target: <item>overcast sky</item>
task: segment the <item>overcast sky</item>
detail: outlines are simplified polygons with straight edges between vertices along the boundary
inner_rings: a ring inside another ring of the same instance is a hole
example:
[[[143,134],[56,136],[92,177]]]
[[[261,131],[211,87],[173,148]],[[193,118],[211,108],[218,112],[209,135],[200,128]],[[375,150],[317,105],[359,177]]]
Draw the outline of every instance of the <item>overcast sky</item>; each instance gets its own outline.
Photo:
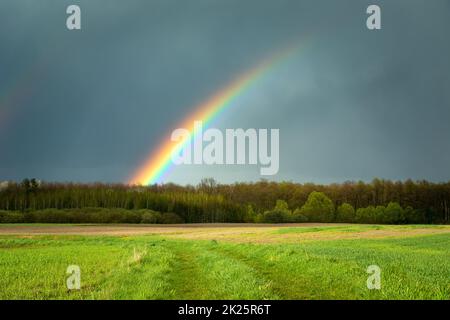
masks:
[[[1,0],[0,5],[0,180],[20,180],[28,176],[53,181],[90,181],[125,182],[148,156],[195,107],[233,80],[272,54],[296,42],[304,49],[240,96],[213,124],[218,128],[280,128],[280,171],[269,180],[312,181],[322,183],[362,180],[369,181],[376,177],[392,179],[426,179],[434,181],[448,181],[450,175],[450,0],[421,1],[407,0],[385,1],[335,0],[91,0],[87,1]],[[261,179],[258,166],[204,166],[179,166],[165,180],[184,184],[197,182],[203,177],[213,177],[221,182],[252,181]],[[71,4],[79,4],[82,11],[82,31],[66,30],[66,7]],[[382,10],[382,30],[370,31],[366,28],[366,9],[369,4],[379,4]]]

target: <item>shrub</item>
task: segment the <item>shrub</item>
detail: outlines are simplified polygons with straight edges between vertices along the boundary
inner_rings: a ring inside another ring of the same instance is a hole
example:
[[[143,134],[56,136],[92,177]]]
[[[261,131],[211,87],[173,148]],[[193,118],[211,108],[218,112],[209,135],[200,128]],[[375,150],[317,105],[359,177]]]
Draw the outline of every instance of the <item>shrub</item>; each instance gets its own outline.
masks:
[[[371,222],[372,223],[388,223],[386,220],[386,209],[384,206],[378,205],[374,210],[374,216]]]
[[[147,211],[142,214],[141,223],[155,224],[161,222],[161,214],[157,212],[151,211]]]
[[[291,212],[290,211],[287,202],[283,200],[277,200],[276,203],[275,208],[273,209],[287,213]]]
[[[269,211],[266,211],[263,216],[262,221],[268,223],[279,223],[288,222],[292,219],[291,216],[291,212],[288,207],[288,204],[283,200],[277,200],[274,209]]]
[[[161,223],[166,224],[176,224],[183,223],[184,221],[181,217],[174,213],[163,213],[160,220],[161,220]]]
[[[275,210],[267,211],[265,212],[263,216],[263,222],[268,223],[282,223],[286,221],[285,218],[286,218],[285,213],[284,211],[273,209]]]
[[[326,222],[336,221],[344,222],[396,224],[409,223],[429,223],[432,218],[426,210],[418,210],[408,207],[404,209],[396,202],[389,203],[387,207],[382,206],[361,208],[355,211],[350,204],[344,203],[337,208],[335,220],[332,215],[334,207],[330,200],[323,193],[311,193],[306,204],[301,209],[297,208],[294,212],[290,211],[286,202],[278,199],[274,208],[261,214],[256,214],[251,205],[248,205],[241,215],[230,218],[229,222],[238,222],[243,221],[247,222],[268,223],[305,222],[309,221]],[[149,209],[132,210],[116,208],[95,208],[90,207],[81,209],[53,209],[18,211],[0,211],[0,223],[134,223],[184,223],[185,219],[174,213],[160,213]]]
[[[144,222],[145,223],[165,223],[161,221],[161,214],[157,212],[149,210],[130,210],[115,208],[84,208],[82,209],[49,209],[21,212],[16,212],[0,211],[0,223],[128,223],[132,224]],[[168,221],[175,219],[169,215],[166,219]],[[179,219],[174,221],[180,221]]]
[[[255,219],[255,223],[263,223],[264,221],[264,215],[260,213],[256,215]]]
[[[291,221],[299,223],[308,222],[308,218],[304,215],[302,213],[301,209],[298,208],[293,212],[292,216]]]
[[[253,209],[252,205],[247,205],[247,206],[244,218],[244,222],[256,222],[256,214]]]
[[[394,202],[390,202],[386,208],[385,211],[385,223],[399,224],[404,223],[406,222],[405,213],[403,209],[398,203]]]
[[[375,223],[375,207],[373,206],[369,206],[365,208],[358,208],[356,212],[356,222],[361,223]]]
[[[418,210],[414,209],[410,206],[409,205],[406,209],[405,207],[405,213],[406,223],[415,224],[419,224],[426,223],[426,221],[425,212],[422,210]]]
[[[30,213],[28,216],[29,219],[32,219],[32,222],[39,223],[72,223],[72,222],[69,218],[68,220],[68,215],[66,210],[48,209],[44,209],[46,210],[41,210]]]
[[[419,223],[425,219],[423,212],[414,210],[413,208],[409,207],[407,209],[403,209],[398,203],[394,202],[390,202],[387,207],[381,206],[373,207],[375,206],[369,206],[365,208],[359,208],[356,212],[356,222],[363,223],[376,223],[391,224],[414,223]]]
[[[313,191],[308,197],[307,201],[301,209],[301,213],[306,217],[307,217],[309,221],[318,222],[330,222],[334,220],[334,206],[331,200],[324,193]]]
[[[25,222],[24,219],[24,215],[20,213],[16,212],[0,211],[0,223],[21,223]]]
[[[336,221],[341,222],[354,222],[356,217],[355,216],[355,210],[352,205],[351,205],[347,203],[344,203],[337,208],[336,217]]]

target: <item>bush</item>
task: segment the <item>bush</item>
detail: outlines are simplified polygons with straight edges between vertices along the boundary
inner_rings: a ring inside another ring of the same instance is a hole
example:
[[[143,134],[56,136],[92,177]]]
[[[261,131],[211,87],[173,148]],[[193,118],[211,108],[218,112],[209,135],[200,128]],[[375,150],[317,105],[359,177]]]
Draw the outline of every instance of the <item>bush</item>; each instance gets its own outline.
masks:
[[[282,212],[289,213],[290,213],[290,211],[287,202],[283,200],[277,200],[276,203],[275,208],[273,209],[278,210]]]
[[[374,206],[369,206],[365,208],[358,208],[356,212],[356,222],[361,223],[375,223],[375,210],[376,210]]]
[[[386,220],[386,209],[384,206],[378,205],[374,210],[374,217],[372,223],[388,223]]]
[[[0,223],[21,223],[25,222],[24,219],[24,215],[20,213],[16,212],[0,211]]]
[[[384,223],[399,224],[404,223],[406,222],[405,213],[403,209],[398,203],[394,202],[390,202],[386,208],[384,213],[385,219]]]
[[[143,223],[182,223],[183,221],[178,215],[170,213],[163,217],[160,213],[153,211],[144,209],[140,210],[130,210],[114,208],[85,208],[81,209],[48,209],[22,212],[14,211],[0,211],[0,223],[128,223],[132,224]]]
[[[335,219],[332,215],[334,206],[324,194],[312,192],[309,197],[307,202],[301,209],[297,208],[294,212],[290,211],[286,202],[278,199],[274,208],[261,214],[256,214],[251,205],[238,217],[233,218],[229,222],[239,222],[243,220],[247,222],[267,223],[306,222],[310,221],[319,222],[329,222],[333,221],[344,222],[371,223],[396,224],[413,223],[429,223],[432,217],[427,211],[414,209],[410,207],[404,209],[396,202],[389,203],[387,207],[382,206],[361,208],[355,211],[350,204],[344,203],[337,208]],[[19,211],[0,211],[0,223],[131,223],[147,223],[151,224],[160,223],[164,224],[185,223],[184,219],[175,213],[161,213],[147,209],[133,210],[114,208],[84,208],[82,209],[53,209]]]
[[[268,223],[281,223],[286,222],[285,212],[279,210],[273,209],[275,210],[267,211],[265,212],[263,216],[263,222]]]
[[[255,219],[255,223],[263,223],[264,221],[264,215],[260,213],[256,215]]]
[[[355,210],[352,205],[351,205],[347,203],[344,203],[337,208],[336,217],[336,221],[339,222],[354,222],[356,217],[355,216]]]
[[[310,221],[315,222],[332,222],[334,219],[334,206],[332,201],[324,193],[315,191],[310,193],[306,202],[301,209],[301,213]]]
[[[425,212],[422,210],[418,210],[411,208],[413,207],[407,206],[409,207],[405,208],[405,213],[406,223],[411,224],[418,224],[427,223],[425,215]]]
[[[304,215],[302,213],[301,209],[298,208],[293,212],[292,216],[291,221],[299,223],[308,222],[308,218]]]
[[[147,211],[142,214],[141,223],[154,224],[160,223],[161,221],[161,214],[157,212],[151,211]]]
[[[122,209],[113,208],[109,209],[105,208],[87,208],[85,209],[76,209],[79,210],[71,220],[74,218],[78,221],[75,222],[107,223],[140,223],[142,214],[138,211]]]
[[[174,213],[163,213],[160,220],[162,224],[175,224],[184,223],[184,221],[181,217]]]
[[[266,223],[278,223],[289,222],[291,219],[291,212],[288,207],[288,204],[283,200],[277,200],[275,206],[273,210],[267,211],[263,214],[262,221]]]
[[[244,222],[256,222],[256,214],[253,209],[252,205],[247,205],[247,206],[244,218]]]
[[[48,209],[43,210],[39,210],[34,212],[29,212],[27,215],[27,220],[32,220],[28,222],[41,223],[74,223],[71,218],[71,213],[66,210]]]
[[[416,223],[420,223],[425,220],[423,212],[415,210],[410,207],[403,209],[398,203],[394,202],[390,202],[387,207],[381,206],[373,207],[375,206],[369,206],[365,208],[359,208],[356,212],[356,222],[361,223],[374,223],[393,224]]]

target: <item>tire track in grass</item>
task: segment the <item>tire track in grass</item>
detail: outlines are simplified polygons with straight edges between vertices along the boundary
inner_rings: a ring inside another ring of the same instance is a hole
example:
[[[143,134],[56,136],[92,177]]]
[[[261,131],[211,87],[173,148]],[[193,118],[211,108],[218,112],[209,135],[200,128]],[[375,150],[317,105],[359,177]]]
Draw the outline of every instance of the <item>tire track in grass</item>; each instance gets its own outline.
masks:
[[[287,288],[284,284],[280,284],[280,280],[281,274],[279,274],[275,277],[270,269],[270,267],[260,261],[256,261],[252,260],[249,255],[245,255],[237,250],[235,250],[221,246],[218,246],[217,251],[222,255],[246,265],[249,268],[253,269],[256,274],[261,278],[267,279],[266,281],[271,284],[271,289],[272,293],[280,299],[289,299],[286,295],[285,289]]]
[[[185,243],[171,242],[168,245],[170,249],[176,258],[175,259],[172,270],[169,277],[169,283],[174,293],[172,298],[184,300],[193,299],[208,299],[208,290],[209,284],[204,280],[206,280],[198,263],[198,257],[199,253],[196,249],[194,245],[188,242]]]
[[[280,297],[273,289],[273,285],[272,281],[268,279],[254,267],[235,257],[225,254],[219,249],[220,245],[214,242],[210,244],[203,244],[203,259],[211,261],[214,261],[214,265],[207,266],[210,271],[210,277],[217,283],[221,282],[223,286],[215,288],[215,298],[218,299],[280,299]]]
[[[335,299],[333,276],[327,277],[326,272],[332,273],[331,267],[336,261],[332,262],[322,257],[295,250],[284,249],[280,250],[275,247],[263,247],[257,246],[245,247],[239,246],[227,245],[217,248],[222,254],[246,264],[272,283],[272,289],[277,295],[283,299]],[[353,293],[348,292],[348,294],[353,297]],[[322,277],[316,279],[314,275]],[[325,271],[325,277],[322,275]]]
[[[177,261],[172,273],[170,282],[175,292],[175,299],[274,299],[278,298],[270,289],[270,283],[258,276],[253,269],[238,261],[210,249],[210,245],[203,243],[187,241],[175,242],[170,245],[177,258]]]
[[[168,275],[172,272],[172,268],[175,258],[174,254],[167,247],[162,240],[148,243],[138,243],[134,244],[127,249],[129,253],[124,259],[119,267],[113,273],[102,286],[101,290],[94,295],[93,298],[100,299],[169,299],[173,298],[174,292],[171,288],[168,279]]]

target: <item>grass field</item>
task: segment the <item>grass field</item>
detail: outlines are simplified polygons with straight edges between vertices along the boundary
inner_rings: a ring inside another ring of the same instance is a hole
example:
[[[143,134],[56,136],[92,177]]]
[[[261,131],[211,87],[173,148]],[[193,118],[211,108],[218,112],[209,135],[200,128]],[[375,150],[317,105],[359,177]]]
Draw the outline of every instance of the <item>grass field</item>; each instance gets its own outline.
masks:
[[[225,225],[169,226],[118,226],[0,225],[0,299],[450,299],[450,226],[385,226],[363,225],[306,225],[289,226]],[[81,290],[68,290],[66,286],[66,270],[69,265],[78,265],[81,270]],[[369,275],[366,270],[369,265],[378,265],[381,269],[381,290],[369,290],[365,284]]]

